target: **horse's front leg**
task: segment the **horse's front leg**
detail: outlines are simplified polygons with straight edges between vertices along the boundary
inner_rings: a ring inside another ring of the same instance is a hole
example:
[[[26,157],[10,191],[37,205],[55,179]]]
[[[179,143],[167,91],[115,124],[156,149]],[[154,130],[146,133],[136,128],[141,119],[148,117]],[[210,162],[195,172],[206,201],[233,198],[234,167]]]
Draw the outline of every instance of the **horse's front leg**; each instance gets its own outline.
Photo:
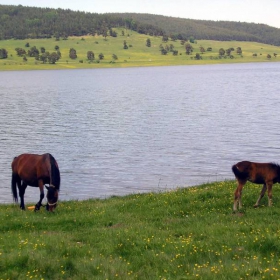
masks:
[[[256,209],[258,207],[260,202],[266,191],[267,187],[267,186],[268,185],[264,184],[262,189],[260,193],[260,195],[256,202],[254,206]]]
[[[19,190],[20,204],[20,208],[23,210],[25,210],[24,196],[27,185],[27,184],[23,182],[21,184],[21,180],[20,180],[17,182]]]
[[[40,195],[40,199],[36,205],[35,206],[35,211],[41,210],[40,209],[40,208],[42,205],[42,201],[44,198],[44,184],[42,180],[40,180],[39,183]]]
[[[242,182],[238,181],[238,185],[235,192],[234,199],[233,211],[237,211],[237,204],[239,204],[239,209],[243,208],[242,207],[242,203],[241,201],[242,191],[243,187],[246,182]]]

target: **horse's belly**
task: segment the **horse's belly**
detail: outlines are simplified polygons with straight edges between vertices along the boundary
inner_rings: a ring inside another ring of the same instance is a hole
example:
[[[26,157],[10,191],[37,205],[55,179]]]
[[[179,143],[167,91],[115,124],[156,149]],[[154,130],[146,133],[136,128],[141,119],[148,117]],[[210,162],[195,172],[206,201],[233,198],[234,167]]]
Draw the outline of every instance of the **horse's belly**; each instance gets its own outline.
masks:
[[[23,182],[27,184],[29,186],[34,187],[38,187],[39,186],[38,181],[29,181],[23,180]]]
[[[262,179],[264,178],[256,178],[252,179],[254,178],[249,178],[248,181],[249,181],[256,184],[263,184],[266,182]]]

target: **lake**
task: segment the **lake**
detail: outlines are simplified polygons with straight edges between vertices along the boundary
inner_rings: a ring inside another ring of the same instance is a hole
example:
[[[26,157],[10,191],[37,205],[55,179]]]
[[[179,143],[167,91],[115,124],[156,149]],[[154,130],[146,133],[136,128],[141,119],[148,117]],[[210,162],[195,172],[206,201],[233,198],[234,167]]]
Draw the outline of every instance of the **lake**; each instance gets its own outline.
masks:
[[[14,157],[22,153],[51,153],[56,159],[59,165],[62,179],[60,196],[62,200],[79,200],[91,198],[104,198],[115,195],[167,190],[234,178],[230,167],[238,161],[247,160],[263,162],[280,162],[279,144],[280,140],[279,117],[280,99],[280,63],[250,63],[242,64],[160,67],[71,70],[27,71],[0,72],[0,130],[0,171],[0,203],[11,203],[11,163]],[[37,202],[39,198],[39,189],[28,187],[26,193],[26,202]]]

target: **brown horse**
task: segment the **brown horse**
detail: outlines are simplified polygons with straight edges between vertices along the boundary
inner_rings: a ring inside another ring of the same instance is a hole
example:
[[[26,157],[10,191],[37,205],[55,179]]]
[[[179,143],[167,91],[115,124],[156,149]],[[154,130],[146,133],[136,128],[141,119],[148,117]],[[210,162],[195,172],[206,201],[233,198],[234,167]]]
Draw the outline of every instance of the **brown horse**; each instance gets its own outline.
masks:
[[[260,201],[264,195],[267,189],[268,193],[268,206],[272,206],[272,187],[274,183],[280,182],[280,165],[273,163],[257,163],[246,161],[242,161],[232,166],[232,170],[237,180],[238,184],[237,189],[236,187],[233,209],[235,212],[237,209],[237,205],[239,202],[239,208],[243,207],[242,206],[241,199],[242,193],[242,189],[246,182],[249,181],[253,183],[259,184],[263,184],[263,187],[260,193],[260,195],[254,207],[258,207]]]
[[[35,211],[39,210],[42,205],[42,201],[44,197],[44,185],[49,183],[49,187],[46,186],[47,190],[47,198],[48,202],[46,206],[47,210],[52,212],[57,205],[59,188],[60,188],[60,174],[57,162],[52,155],[47,153],[42,155],[30,154],[22,154],[17,157],[15,157],[11,165],[12,169],[12,179],[11,186],[14,199],[17,203],[18,199],[16,185],[17,185],[19,190],[20,204],[21,209],[25,210],[24,197],[25,192],[27,185],[40,188],[40,199],[35,206]]]

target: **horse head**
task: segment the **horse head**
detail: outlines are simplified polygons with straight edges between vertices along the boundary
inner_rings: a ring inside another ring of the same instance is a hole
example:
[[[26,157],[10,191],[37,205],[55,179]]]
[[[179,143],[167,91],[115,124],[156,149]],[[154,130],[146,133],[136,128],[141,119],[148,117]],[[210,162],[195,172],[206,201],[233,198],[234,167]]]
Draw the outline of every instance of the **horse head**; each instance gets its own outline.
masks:
[[[47,200],[48,202],[46,206],[46,210],[52,212],[56,208],[58,199],[58,191],[54,186],[50,184],[49,188],[47,185],[46,187],[48,191],[47,194]]]

